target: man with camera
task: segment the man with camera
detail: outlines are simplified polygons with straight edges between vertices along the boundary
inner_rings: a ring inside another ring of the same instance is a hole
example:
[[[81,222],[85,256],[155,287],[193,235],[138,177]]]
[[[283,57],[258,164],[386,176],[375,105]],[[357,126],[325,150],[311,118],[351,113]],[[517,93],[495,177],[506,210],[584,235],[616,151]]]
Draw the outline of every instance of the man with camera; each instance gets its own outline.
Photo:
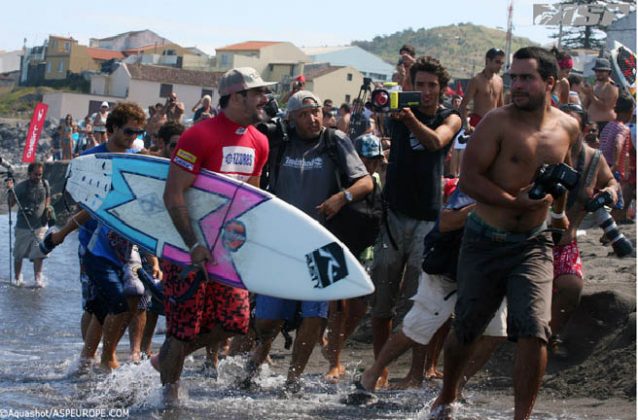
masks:
[[[414,296],[421,271],[424,237],[432,228],[441,208],[441,179],[443,175],[443,161],[454,137],[461,127],[461,119],[458,112],[441,106],[444,91],[451,76],[438,60],[430,57],[419,57],[410,68],[410,79],[414,89],[420,92],[420,106],[412,108],[404,108],[391,115],[390,131],[392,136],[384,193],[387,209],[380,235],[375,246],[371,276],[376,288],[371,304],[374,355],[376,359],[390,335],[395,308],[400,292],[406,297]],[[387,381],[387,370],[381,377],[379,385],[383,386]],[[402,310],[407,313],[409,303]]]
[[[447,338],[443,388],[432,408],[432,418],[447,418],[451,417],[451,404],[458,398],[460,381],[466,364],[476,347],[476,343],[505,295],[508,303],[508,339],[518,342],[514,370],[515,419],[529,418],[540,386],[547,362],[547,344],[551,335],[550,325],[553,271],[552,237],[545,223],[551,203],[552,228],[566,229],[568,222],[564,211],[566,198],[564,194],[555,201],[551,194],[541,194],[540,199],[533,199],[530,194],[538,168],[546,164],[555,165],[570,161],[570,147],[578,138],[579,128],[576,120],[551,106],[551,94],[558,76],[558,65],[554,56],[547,50],[537,47],[527,47],[516,51],[510,72],[512,81],[512,103],[486,114],[468,144],[461,171],[460,188],[477,201],[477,206],[467,219],[459,259],[457,298],[453,331]]]
[[[269,183],[271,191],[281,199],[293,205],[317,220],[322,221],[331,219],[345,206],[366,196],[373,188],[372,180],[349,138],[341,131],[322,128],[322,102],[311,92],[302,90],[293,95],[287,103],[290,140],[284,143],[282,153],[275,153],[282,158],[275,162],[271,161],[271,176]],[[273,341],[285,322],[294,322],[299,307],[301,321],[296,332],[292,356],[285,386],[286,391],[293,393],[299,392],[301,388],[300,378],[314,347],[319,340],[328,312],[328,302],[301,302],[256,295],[255,327],[259,341],[247,368],[249,375],[246,384],[256,375],[259,367],[266,359]],[[340,190],[335,174],[339,174],[350,182],[346,189]],[[334,159],[327,150],[331,142],[336,150]]]
[[[185,111],[185,107],[183,102],[178,101],[177,96],[175,92],[171,92],[167,98],[163,110],[163,114],[165,114],[167,121],[181,122],[182,117]]]
[[[43,287],[42,272],[43,260],[48,257],[40,251],[38,244],[44,237],[51,214],[50,199],[50,187],[48,181],[43,178],[44,165],[36,161],[28,165],[28,179],[19,183],[14,187],[14,181],[11,177],[6,180],[5,185],[9,191],[8,200],[9,207],[13,207],[17,202],[18,206],[18,213],[15,231],[15,246],[13,251],[15,274],[15,284],[20,287],[23,283],[21,272],[23,258],[29,258],[33,263],[36,287]]]

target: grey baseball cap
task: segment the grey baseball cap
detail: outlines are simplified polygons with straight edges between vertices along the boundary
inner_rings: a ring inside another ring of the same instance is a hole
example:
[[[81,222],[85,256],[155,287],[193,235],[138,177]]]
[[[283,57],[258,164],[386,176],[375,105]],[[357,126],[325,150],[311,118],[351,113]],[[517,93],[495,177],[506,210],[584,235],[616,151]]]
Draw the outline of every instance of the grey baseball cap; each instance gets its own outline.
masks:
[[[234,93],[251,89],[275,85],[278,82],[267,82],[263,80],[261,76],[254,68],[248,67],[241,67],[229,70],[222,76],[219,82],[218,89],[220,96],[225,96]]]
[[[289,98],[286,109],[288,114],[298,110],[309,108],[321,108],[322,104],[321,100],[315,95],[311,92],[306,90],[302,90],[297,92]]]

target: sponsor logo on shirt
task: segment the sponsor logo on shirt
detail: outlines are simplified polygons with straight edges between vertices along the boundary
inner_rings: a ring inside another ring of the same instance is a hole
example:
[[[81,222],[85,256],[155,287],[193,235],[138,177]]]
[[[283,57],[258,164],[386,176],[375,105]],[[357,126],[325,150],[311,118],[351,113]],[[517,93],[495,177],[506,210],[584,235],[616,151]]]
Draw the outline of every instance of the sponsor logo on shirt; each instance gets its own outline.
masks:
[[[186,169],[191,171],[194,169],[194,165],[192,163],[188,162],[181,158],[177,156],[176,155],[172,162]]]
[[[223,147],[223,154],[221,168],[221,172],[230,173],[247,173],[251,174],[254,172],[255,154],[255,150],[248,147],[234,146]]]
[[[191,153],[188,152],[182,149],[179,149],[175,155],[179,157],[185,161],[189,162],[193,164],[197,162],[197,157]]]
[[[323,169],[323,160],[320,156],[312,159],[306,160],[302,158],[297,159],[291,158],[286,156],[282,165],[282,166],[286,167],[297,168],[306,170],[319,169]]]

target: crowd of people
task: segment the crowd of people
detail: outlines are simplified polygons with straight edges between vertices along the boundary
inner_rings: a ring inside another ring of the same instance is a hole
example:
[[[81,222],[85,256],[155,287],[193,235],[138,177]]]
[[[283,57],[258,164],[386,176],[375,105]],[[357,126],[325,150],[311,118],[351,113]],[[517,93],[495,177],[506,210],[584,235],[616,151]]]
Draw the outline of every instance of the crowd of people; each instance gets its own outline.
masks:
[[[101,367],[108,370],[120,367],[115,350],[128,325],[133,363],[147,356],[160,373],[166,404],[178,402],[180,378],[186,356],[205,346],[209,373],[215,374],[220,355],[247,354],[245,376],[238,385],[252,389],[262,364],[268,361],[273,339],[281,332],[296,330],[284,392],[295,395],[303,388],[302,375],[313,349],[319,344],[328,362],[326,381],[338,382],[346,371],[339,357],[345,342],[368,312],[371,319],[374,361],[355,384],[363,395],[388,386],[389,364],[406,351],[412,350],[412,364],[407,376],[393,386],[399,388],[419,387],[425,379],[443,378],[443,389],[431,408],[433,418],[449,418],[464,385],[505,338],[516,342],[517,354],[514,369],[515,418],[530,417],[547,362],[547,349],[559,351],[561,330],[578,305],[584,282],[576,232],[593,201],[604,199],[617,223],[634,223],[627,209],[635,197],[635,101],[613,83],[608,59],[596,59],[594,86],[571,72],[574,63],[568,53],[527,46],[515,52],[509,72],[510,88],[506,93],[501,75],[506,53],[494,47],[485,53],[485,67],[471,80],[464,97],[445,95],[451,77],[443,64],[430,56],[417,56],[413,46],[402,46],[395,81],[406,91],[419,91],[420,105],[379,114],[359,103],[336,106],[305,89],[304,77],[297,78],[284,98],[289,141],[277,147],[254,126],[267,119],[264,109],[270,99],[272,85],[251,68],[234,68],[219,79],[219,107],[206,94],[193,108],[193,125],[187,129],[182,122],[185,108],[174,93],[145,112],[138,104],[123,102],[112,107],[106,102],[78,128],[69,114],[58,130],[61,159],[98,152],[147,153],[172,159],[163,201],[190,254],[192,266],[181,266],[149,256],[81,210],[43,242],[47,252],[79,228],[83,304],[81,360],[84,370],[90,367],[102,340]],[[210,280],[203,266],[215,260],[208,245],[191,226],[185,196],[201,169],[222,173],[257,187],[263,185],[264,165],[269,167],[266,183],[270,192],[324,224],[352,203],[363,199],[378,188],[383,190],[384,211],[375,245],[357,253],[368,269],[376,290],[371,296],[335,302],[299,302],[252,294]],[[540,167],[561,168],[560,164],[568,164],[581,173],[578,183],[562,196],[543,183],[539,197],[532,194]],[[30,179],[14,188],[18,197],[27,189],[37,190],[40,207],[46,207],[50,199],[40,164],[29,169]],[[33,259],[37,281],[44,256],[28,246],[29,232],[16,232],[16,280],[24,257]],[[444,253],[455,255],[444,269],[433,269],[423,258],[453,236]],[[142,265],[163,289],[163,302],[149,296],[134,269]],[[166,315],[167,336],[159,352],[152,349],[151,337],[159,314]],[[240,164],[227,164],[226,154],[239,150],[251,157]],[[367,119],[355,136],[351,126],[358,117]],[[443,346],[445,356],[443,372],[436,367]],[[41,210],[38,206],[33,223],[40,229]],[[393,333],[397,319],[403,319],[402,326]],[[343,185],[335,177],[335,170],[342,175]],[[84,133],[74,141],[73,132]]]

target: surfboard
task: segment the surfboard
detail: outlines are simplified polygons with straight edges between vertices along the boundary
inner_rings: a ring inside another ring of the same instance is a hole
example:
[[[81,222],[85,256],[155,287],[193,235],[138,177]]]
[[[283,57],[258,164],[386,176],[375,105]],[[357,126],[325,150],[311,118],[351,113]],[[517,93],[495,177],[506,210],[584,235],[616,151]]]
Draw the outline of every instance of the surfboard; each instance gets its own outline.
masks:
[[[316,221],[301,211],[268,193],[226,176],[203,170],[197,177],[185,196],[193,227],[200,242],[206,244],[217,264],[207,264],[206,269],[211,279],[233,287],[244,288],[256,293],[294,300],[335,300],[367,295],[375,290],[367,273],[348,248]],[[68,166],[66,189],[74,200],[107,226],[150,253],[179,264],[191,264],[189,250],[174,226],[163,202],[163,194],[170,161],[164,158],[132,154],[105,153],[89,155],[73,159]]]
[[[636,93],[636,55],[628,48],[621,43],[614,41],[614,47],[611,51],[611,57],[612,67],[617,79],[624,90],[633,95]]]

